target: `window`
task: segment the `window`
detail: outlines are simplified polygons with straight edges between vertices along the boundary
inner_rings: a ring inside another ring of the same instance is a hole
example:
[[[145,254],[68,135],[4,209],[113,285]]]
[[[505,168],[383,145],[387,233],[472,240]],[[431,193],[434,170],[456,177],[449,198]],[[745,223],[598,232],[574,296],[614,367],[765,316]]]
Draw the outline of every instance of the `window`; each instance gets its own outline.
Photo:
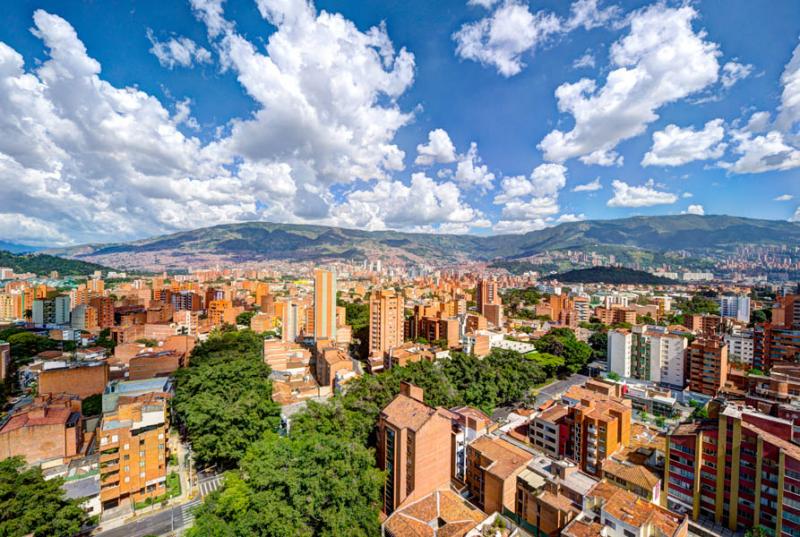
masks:
[[[612,529],[616,529],[616,525],[612,520],[608,519],[607,518],[604,522],[604,524]]]
[[[623,530],[625,537],[636,537],[636,534],[628,530]]]

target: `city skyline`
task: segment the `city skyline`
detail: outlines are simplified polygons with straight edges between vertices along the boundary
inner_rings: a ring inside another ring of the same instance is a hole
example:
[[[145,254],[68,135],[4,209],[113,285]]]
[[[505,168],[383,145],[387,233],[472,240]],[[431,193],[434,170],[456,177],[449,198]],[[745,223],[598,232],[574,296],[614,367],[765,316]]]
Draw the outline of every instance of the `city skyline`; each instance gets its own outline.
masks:
[[[104,5],[17,1],[5,12],[0,37],[0,94],[5,120],[0,126],[0,174],[6,186],[0,231],[6,241],[35,245],[61,245],[136,239],[227,222],[259,220],[412,231],[491,234],[529,231],[567,221],[661,214],[727,214],[785,220],[797,217],[799,150],[800,6],[791,2],[717,4],[578,0],[572,3],[475,0],[443,3],[369,4],[323,1],[313,3],[194,0],[164,6],[115,2]]]

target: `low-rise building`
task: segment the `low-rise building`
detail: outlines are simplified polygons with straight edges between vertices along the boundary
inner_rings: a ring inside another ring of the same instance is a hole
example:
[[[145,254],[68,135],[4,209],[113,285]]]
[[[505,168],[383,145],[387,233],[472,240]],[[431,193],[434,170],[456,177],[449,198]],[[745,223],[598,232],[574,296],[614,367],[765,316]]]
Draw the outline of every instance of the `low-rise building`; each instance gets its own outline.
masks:
[[[466,484],[472,500],[477,506],[487,512],[503,512],[504,508],[510,511],[514,511],[516,484],[516,479],[533,457],[530,453],[505,440],[484,435],[467,446]]]
[[[76,396],[59,395],[57,396],[39,396],[28,404],[14,410],[0,421],[0,460],[10,457],[21,456],[30,464],[40,464],[50,461],[64,462],[79,455],[83,447],[83,424],[80,401]]]

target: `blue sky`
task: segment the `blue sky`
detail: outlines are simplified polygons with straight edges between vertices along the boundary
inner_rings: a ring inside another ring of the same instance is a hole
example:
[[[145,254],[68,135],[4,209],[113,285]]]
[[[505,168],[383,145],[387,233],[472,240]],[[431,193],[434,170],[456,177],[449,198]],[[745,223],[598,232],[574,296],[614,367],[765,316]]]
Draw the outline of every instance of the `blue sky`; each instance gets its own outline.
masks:
[[[29,244],[70,244],[139,238],[172,231],[245,220],[318,223],[370,229],[487,233],[523,232],[574,220],[688,212],[779,219],[800,219],[800,3],[792,1],[615,2],[611,0],[540,1],[506,0],[387,1],[195,0],[169,2],[99,1],[39,1],[6,2],[0,23],[0,177],[6,187],[0,198],[0,237]]]

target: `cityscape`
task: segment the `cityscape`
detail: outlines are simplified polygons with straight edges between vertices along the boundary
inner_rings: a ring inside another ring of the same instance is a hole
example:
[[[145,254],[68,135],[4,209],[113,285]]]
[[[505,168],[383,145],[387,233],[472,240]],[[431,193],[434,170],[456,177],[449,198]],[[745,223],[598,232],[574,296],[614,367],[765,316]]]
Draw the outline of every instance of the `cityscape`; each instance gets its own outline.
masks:
[[[792,0],[540,0],[364,1],[258,0],[107,1],[9,0],[0,14],[0,439],[0,537],[800,537],[800,93],[800,4]]]

